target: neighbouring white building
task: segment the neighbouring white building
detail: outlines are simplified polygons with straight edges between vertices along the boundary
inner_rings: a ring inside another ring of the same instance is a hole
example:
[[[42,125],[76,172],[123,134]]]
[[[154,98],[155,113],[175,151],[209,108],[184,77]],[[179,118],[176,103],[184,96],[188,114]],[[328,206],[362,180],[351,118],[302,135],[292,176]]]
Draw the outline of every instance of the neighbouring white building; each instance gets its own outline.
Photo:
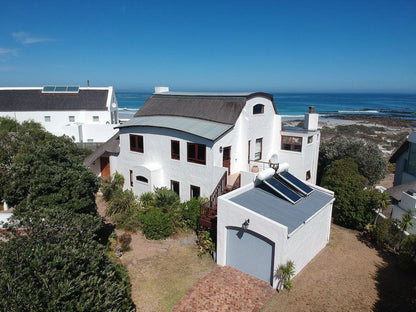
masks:
[[[284,264],[289,260],[294,262],[296,274],[325,247],[329,240],[331,223],[332,208],[334,200],[333,192],[299,180],[286,170],[290,167],[286,164],[280,164],[278,171],[270,168],[258,174],[255,181],[218,198],[217,223],[217,264],[222,265],[229,265],[269,283],[274,287],[278,286],[279,279],[276,272],[280,264]]]
[[[66,135],[72,138],[77,143],[104,143],[118,131],[113,128],[119,123],[118,112],[118,105],[113,87],[89,87],[67,86],[46,86],[42,87],[0,87],[0,117],[8,117],[13,118],[20,122],[32,120],[41,124],[48,131],[58,136]]]
[[[119,126],[119,152],[109,154],[110,170],[112,175],[116,170],[125,177],[126,182],[125,187],[134,191],[137,195],[151,191],[156,187],[164,186],[175,190],[183,201],[196,196],[210,197],[218,185],[230,184],[242,172],[241,180],[243,184],[250,182],[256,172],[269,168],[269,161],[272,155],[277,154],[280,162],[288,162],[291,166],[291,173],[301,179],[315,183],[319,150],[320,134],[318,130],[318,116],[313,109],[305,116],[304,128],[282,128],[281,118],[276,109],[272,95],[260,92],[250,93],[211,93],[171,92],[167,87],[159,87],[132,119]],[[94,154],[91,159],[97,163],[100,155]]]

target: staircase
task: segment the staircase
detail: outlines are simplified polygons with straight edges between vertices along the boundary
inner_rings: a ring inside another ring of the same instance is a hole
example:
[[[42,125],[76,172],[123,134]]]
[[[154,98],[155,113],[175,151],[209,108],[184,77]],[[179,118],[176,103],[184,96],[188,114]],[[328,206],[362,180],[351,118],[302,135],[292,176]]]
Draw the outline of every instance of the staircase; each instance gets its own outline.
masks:
[[[213,192],[210,197],[209,201],[201,205],[200,210],[199,230],[216,230],[217,222],[216,223],[217,213],[217,207],[218,197],[223,194],[227,193],[240,187],[241,185],[241,174],[237,173],[232,175],[228,178],[226,171],[221,178]],[[231,184],[227,184],[227,178],[233,183]]]

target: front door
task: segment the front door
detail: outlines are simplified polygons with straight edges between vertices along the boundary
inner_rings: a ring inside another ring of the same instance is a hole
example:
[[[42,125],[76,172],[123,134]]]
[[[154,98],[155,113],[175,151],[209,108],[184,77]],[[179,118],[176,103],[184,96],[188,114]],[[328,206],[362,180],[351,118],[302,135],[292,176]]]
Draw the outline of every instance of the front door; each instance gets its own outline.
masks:
[[[230,168],[231,150],[231,146],[227,147],[224,147],[223,150],[223,167],[226,167],[228,170],[228,176],[230,173]]]
[[[101,177],[104,179],[109,179],[110,177],[110,166],[109,157],[100,157],[101,173]]]

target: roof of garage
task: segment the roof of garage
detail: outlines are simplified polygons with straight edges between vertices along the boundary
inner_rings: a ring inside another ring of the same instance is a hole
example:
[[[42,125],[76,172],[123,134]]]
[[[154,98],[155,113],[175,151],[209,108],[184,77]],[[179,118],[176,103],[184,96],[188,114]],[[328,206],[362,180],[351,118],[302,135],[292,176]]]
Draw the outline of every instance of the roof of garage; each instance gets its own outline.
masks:
[[[290,202],[263,189],[265,185],[261,184],[260,185],[234,197],[230,198],[231,201],[266,217],[283,225],[288,227],[288,233],[290,234],[322,208],[332,201],[334,197],[321,191],[315,189],[309,196],[303,198],[295,204],[290,203]]]

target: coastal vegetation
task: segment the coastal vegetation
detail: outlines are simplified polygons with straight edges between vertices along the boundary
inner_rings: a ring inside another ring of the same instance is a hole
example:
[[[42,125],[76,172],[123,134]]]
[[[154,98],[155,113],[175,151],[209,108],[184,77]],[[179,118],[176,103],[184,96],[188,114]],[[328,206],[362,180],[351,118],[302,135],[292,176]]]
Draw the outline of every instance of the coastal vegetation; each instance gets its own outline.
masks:
[[[81,150],[68,137],[57,137],[45,131],[39,124],[32,122],[19,123],[11,119],[0,118],[0,195],[14,208],[12,221],[7,225],[7,231],[0,234],[0,306],[6,311],[56,311],[57,307],[62,311],[130,311],[134,309],[130,293],[130,280],[124,267],[110,259],[106,254],[108,234],[104,229],[102,219],[97,213],[94,197],[99,185],[98,180],[91,171],[81,163],[86,153]]]

